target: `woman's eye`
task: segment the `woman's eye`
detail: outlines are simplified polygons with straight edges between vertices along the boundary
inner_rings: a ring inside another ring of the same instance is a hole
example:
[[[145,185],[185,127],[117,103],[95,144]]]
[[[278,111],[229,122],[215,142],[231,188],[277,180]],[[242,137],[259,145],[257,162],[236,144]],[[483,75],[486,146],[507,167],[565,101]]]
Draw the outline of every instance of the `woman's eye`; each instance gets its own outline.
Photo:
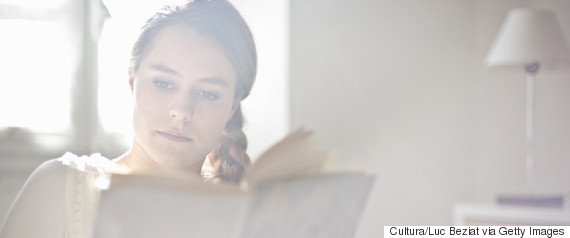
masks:
[[[220,96],[216,93],[201,90],[197,92],[198,96],[211,101],[217,100],[219,97]]]
[[[154,85],[159,88],[164,89],[172,89],[174,88],[173,84],[172,84],[168,82],[163,80],[155,79],[153,82]]]

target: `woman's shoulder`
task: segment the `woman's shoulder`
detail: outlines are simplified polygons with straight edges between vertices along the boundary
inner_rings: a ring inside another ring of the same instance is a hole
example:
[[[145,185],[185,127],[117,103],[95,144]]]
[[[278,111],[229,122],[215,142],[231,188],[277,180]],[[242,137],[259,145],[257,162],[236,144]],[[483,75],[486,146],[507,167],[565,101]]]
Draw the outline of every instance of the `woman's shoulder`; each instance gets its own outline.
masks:
[[[109,173],[117,171],[119,168],[110,160],[98,154],[94,154],[90,156],[77,156],[68,152],[58,158],[51,159],[44,162],[35,169],[29,177],[20,193],[19,197],[37,197],[34,195],[47,194],[57,194],[62,195],[65,188],[68,177],[68,171],[71,169],[78,172],[91,172],[103,175]],[[32,194],[25,194],[27,193],[34,193]]]
[[[51,159],[44,162],[33,171],[26,183],[27,186],[38,187],[43,187],[45,186],[53,188],[57,188],[65,185],[65,182],[67,178],[67,171],[70,169],[80,172],[91,172],[104,174],[114,172],[120,169],[110,160],[97,153],[90,156],[78,156],[69,152],[68,152],[58,158]]]
[[[82,156],[78,156],[69,152],[68,152],[59,158],[55,159],[55,163],[59,162],[62,165],[54,165],[57,166],[71,168],[79,172],[90,173],[96,174],[97,178],[94,182],[94,186],[99,189],[107,189],[110,182],[108,178],[110,173],[121,173],[126,171],[126,169],[118,164],[111,160],[106,158],[99,153],[95,153],[89,156],[84,155]]]
[[[8,213],[0,230],[0,237],[60,237],[65,225],[64,220],[64,211],[66,206],[66,200],[71,193],[81,192],[87,189],[99,190],[108,187],[109,183],[108,174],[122,169],[113,162],[97,153],[90,156],[77,156],[71,153],[67,153],[58,158],[45,161],[33,171],[17,196]],[[94,182],[93,184],[86,187],[76,187],[75,180],[82,180]],[[33,229],[26,229],[26,227],[36,227]],[[55,234],[46,236],[45,234]]]
[[[61,209],[65,200],[65,193],[67,177],[67,167],[55,158],[44,162],[34,170],[25,183],[10,208],[0,230],[0,237],[42,237],[42,234],[61,234],[61,224],[55,221],[59,221],[62,215]],[[44,237],[57,237],[56,235],[52,236],[48,235]],[[35,227],[33,230],[26,227]]]
[[[44,162],[33,171],[26,182],[25,187],[32,187],[31,191],[41,191],[49,189],[52,190],[57,190],[58,188],[62,188],[65,184],[67,174],[66,172],[68,168],[57,159],[51,159]]]
[[[58,158],[51,159],[44,162],[35,169],[30,176],[27,183],[33,182],[34,183],[42,183],[40,184],[48,183],[52,186],[56,186],[56,184],[63,184],[58,182],[63,182],[66,178],[67,174],[66,171],[71,168],[83,172],[92,170],[91,171],[106,173],[117,172],[121,170],[122,168],[118,166],[112,161],[102,156],[98,153],[87,156],[78,156],[69,152],[68,152]]]

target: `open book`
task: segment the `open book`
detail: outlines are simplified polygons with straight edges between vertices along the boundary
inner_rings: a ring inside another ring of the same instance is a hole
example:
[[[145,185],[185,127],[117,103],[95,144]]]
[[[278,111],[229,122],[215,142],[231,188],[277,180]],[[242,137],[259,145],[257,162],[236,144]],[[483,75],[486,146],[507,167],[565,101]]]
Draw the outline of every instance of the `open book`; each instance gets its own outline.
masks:
[[[353,237],[374,180],[373,176],[351,172],[332,172],[332,166],[337,155],[333,151],[320,149],[318,140],[313,132],[301,129],[294,132],[271,148],[257,159],[248,172],[244,183],[240,186],[208,183],[194,178],[190,178],[138,175],[113,175],[110,189],[102,193],[96,224],[94,238],[134,237],[138,238],[153,237],[254,237],[272,238],[281,237]]]

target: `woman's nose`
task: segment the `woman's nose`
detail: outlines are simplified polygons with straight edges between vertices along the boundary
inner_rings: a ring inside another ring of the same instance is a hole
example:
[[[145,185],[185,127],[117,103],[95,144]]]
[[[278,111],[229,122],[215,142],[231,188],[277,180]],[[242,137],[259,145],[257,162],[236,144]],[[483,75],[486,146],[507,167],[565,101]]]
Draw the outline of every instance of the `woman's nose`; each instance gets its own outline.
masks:
[[[189,114],[189,113],[179,110],[177,110],[173,109],[172,111],[171,109],[169,115],[171,119],[176,120],[181,120],[185,122],[189,121],[191,117]]]
[[[180,121],[187,122],[192,118],[193,114],[194,107],[193,102],[186,97],[187,98],[182,98],[178,99],[174,102],[169,110],[169,116],[172,120],[176,120]]]

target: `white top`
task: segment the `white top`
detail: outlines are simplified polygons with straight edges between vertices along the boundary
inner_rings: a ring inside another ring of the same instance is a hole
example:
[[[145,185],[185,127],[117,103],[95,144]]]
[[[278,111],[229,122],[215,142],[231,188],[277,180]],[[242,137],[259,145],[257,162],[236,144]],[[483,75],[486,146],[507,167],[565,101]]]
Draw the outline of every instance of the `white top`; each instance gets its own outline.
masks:
[[[35,170],[25,184],[15,200],[0,231],[0,238],[8,237],[77,238],[83,238],[90,237],[94,224],[95,213],[99,200],[101,190],[109,187],[109,173],[123,171],[123,169],[110,160],[98,154],[94,154],[88,157],[84,156],[79,157],[70,153],[66,153],[61,158],[46,161]]]

